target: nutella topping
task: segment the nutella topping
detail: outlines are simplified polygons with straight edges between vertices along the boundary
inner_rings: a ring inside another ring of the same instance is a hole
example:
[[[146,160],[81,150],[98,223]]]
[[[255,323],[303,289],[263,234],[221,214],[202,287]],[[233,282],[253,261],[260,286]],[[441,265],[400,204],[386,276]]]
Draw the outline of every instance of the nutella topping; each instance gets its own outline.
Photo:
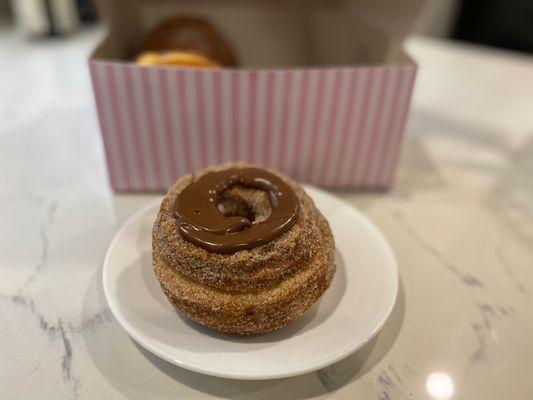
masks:
[[[292,189],[281,179],[275,175],[259,168],[248,168],[240,169],[236,168],[217,172],[209,172],[187,186],[177,197],[174,204],[174,210],[178,223],[178,229],[183,238],[209,251],[228,254],[241,250],[254,248],[272,240],[290,228],[297,219],[299,205],[298,198]],[[272,211],[270,215],[266,220],[255,223],[242,216],[224,216],[217,207],[222,192],[236,185],[262,190],[268,193]]]

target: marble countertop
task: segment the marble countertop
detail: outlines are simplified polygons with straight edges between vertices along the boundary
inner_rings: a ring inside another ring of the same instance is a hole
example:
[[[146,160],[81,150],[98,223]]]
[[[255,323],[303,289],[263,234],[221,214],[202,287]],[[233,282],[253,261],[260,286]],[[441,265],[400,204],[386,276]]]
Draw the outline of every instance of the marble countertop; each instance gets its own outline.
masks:
[[[342,193],[338,194],[363,211],[380,227],[396,251],[401,277],[400,295],[392,315],[379,335],[359,352],[323,370],[290,379],[240,382],[204,376],[172,366],[138,347],[119,326],[107,308],[100,283],[102,258],[116,228],[134,211],[152,199],[153,195],[114,195],[109,188],[85,59],[100,34],[91,30],[64,41],[28,43],[5,31],[0,34],[0,53],[11,55],[2,59],[0,87],[0,344],[2,399],[68,399],[271,398],[398,399],[527,399],[533,391],[530,368],[533,362],[533,317],[533,112],[533,58],[461,45],[415,38],[407,46],[421,65],[397,183],[391,192],[378,194]]]

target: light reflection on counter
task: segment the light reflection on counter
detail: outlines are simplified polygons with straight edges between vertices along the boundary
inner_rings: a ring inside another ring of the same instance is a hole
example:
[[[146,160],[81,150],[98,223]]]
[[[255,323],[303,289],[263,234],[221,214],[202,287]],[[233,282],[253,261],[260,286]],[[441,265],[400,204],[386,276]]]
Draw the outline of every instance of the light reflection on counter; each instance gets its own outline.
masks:
[[[439,400],[447,400],[451,399],[454,393],[454,386],[453,381],[449,375],[445,373],[441,372],[434,372],[429,375],[426,382],[426,387],[427,391],[434,399]]]

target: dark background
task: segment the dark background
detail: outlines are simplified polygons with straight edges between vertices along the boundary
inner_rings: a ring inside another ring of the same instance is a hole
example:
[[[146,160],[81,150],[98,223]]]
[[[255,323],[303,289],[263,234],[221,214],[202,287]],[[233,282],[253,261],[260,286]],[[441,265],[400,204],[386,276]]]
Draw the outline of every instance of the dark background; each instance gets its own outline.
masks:
[[[455,26],[452,36],[454,39],[525,52],[533,54],[533,0],[461,0],[459,4]]]

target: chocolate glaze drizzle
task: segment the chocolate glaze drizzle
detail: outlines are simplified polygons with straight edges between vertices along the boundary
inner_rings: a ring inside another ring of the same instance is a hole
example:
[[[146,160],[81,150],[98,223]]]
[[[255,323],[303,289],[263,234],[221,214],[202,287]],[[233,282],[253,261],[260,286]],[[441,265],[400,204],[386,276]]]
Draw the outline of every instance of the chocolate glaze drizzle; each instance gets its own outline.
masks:
[[[296,222],[299,206],[298,198],[292,189],[282,180],[275,175],[259,168],[236,168],[215,172],[207,173],[187,186],[177,197],[174,204],[174,212],[178,222],[178,230],[183,238],[209,251],[227,254],[241,250],[254,248],[272,240],[290,228]],[[272,211],[270,215],[266,220],[255,223],[242,216],[225,216],[218,210],[217,205],[223,192],[236,185],[262,190],[268,193]]]

